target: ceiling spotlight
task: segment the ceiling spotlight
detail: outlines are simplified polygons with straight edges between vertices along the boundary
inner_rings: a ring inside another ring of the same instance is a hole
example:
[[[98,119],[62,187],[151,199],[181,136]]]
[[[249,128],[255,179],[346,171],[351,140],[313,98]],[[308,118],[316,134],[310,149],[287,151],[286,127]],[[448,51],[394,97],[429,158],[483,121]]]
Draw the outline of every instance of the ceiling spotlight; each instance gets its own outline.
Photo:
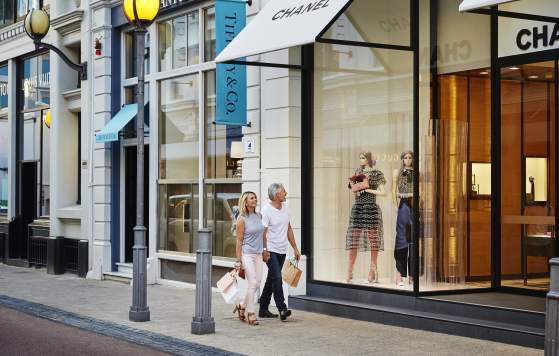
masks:
[[[490,74],[486,71],[482,71],[478,74],[483,75],[487,75]]]
[[[513,67],[509,67],[509,70],[518,70],[521,68],[514,66]]]
[[[527,78],[532,79],[537,79],[540,77],[536,75],[531,75]]]

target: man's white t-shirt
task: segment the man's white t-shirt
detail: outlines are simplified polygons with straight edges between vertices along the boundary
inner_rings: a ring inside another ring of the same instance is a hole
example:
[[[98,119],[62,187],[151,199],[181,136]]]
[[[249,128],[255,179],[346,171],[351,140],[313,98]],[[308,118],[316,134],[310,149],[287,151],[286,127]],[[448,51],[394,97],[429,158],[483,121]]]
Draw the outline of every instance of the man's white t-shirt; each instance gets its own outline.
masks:
[[[280,254],[287,254],[288,246],[288,230],[290,219],[289,210],[284,201],[280,210],[278,210],[269,203],[264,206],[261,211],[262,217],[262,223],[264,227],[268,228],[267,235],[267,245],[268,251]]]

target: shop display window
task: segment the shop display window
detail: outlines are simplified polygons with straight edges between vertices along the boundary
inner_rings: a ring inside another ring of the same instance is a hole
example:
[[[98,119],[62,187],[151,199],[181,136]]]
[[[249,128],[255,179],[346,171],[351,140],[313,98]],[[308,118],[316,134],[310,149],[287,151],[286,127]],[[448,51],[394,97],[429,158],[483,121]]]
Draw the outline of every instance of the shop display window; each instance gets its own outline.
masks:
[[[204,18],[205,22],[204,26],[205,32],[204,36],[205,46],[204,44],[205,52],[205,61],[211,61],[215,59],[216,55],[216,46],[215,11],[215,7],[206,8]]]
[[[133,31],[123,33],[124,51],[124,69],[124,78],[127,79],[137,77],[137,71],[136,42],[135,35]],[[149,74],[149,66],[150,44],[150,37],[149,33],[146,33],[145,40],[145,52],[144,67],[145,75]]]
[[[323,35],[324,39],[342,40],[367,43],[385,44],[406,46],[410,46],[411,9],[409,0],[376,1],[364,0],[355,0],[348,8],[333,24]]]
[[[199,141],[199,78],[197,74],[193,74],[160,81],[159,92],[160,104],[159,127],[160,179],[198,179]]]
[[[164,71],[192,65],[200,63],[199,18],[199,12],[195,11],[158,23],[159,49],[159,70]]]
[[[412,52],[325,44],[315,44],[313,183],[313,262],[314,280],[408,290],[413,290],[410,260],[410,247],[413,204],[413,160],[418,157],[413,151],[413,95]]]
[[[198,184],[168,184],[159,186],[159,211],[160,215],[159,224],[159,230],[160,234],[159,243],[159,249],[165,251],[185,253],[195,253],[196,249],[198,228]]]
[[[421,191],[421,200],[428,202],[421,213],[422,235],[419,243],[420,291],[439,291],[489,287],[491,279],[491,216],[492,212],[491,199],[491,104],[490,55],[490,17],[458,12],[460,0],[438,2],[438,34],[437,78],[439,107],[431,109],[437,114],[429,126],[436,135],[426,135],[422,138],[425,155],[423,167],[425,189]]]

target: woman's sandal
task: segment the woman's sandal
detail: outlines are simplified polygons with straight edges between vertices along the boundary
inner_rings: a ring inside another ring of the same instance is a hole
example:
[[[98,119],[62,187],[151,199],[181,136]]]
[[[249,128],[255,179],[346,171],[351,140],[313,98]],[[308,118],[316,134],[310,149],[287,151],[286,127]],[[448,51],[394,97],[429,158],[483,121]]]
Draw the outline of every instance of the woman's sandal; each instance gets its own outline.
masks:
[[[259,322],[257,318],[255,313],[248,313],[248,317],[247,321],[249,325],[256,326],[254,325],[259,325]]]
[[[245,321],[246,317],[245,316],[245,308],[243,307],[239,304],[237,304],[234,309],[233,312],[233,314],[237,313],[238,315],[239,320],[244,321]]]

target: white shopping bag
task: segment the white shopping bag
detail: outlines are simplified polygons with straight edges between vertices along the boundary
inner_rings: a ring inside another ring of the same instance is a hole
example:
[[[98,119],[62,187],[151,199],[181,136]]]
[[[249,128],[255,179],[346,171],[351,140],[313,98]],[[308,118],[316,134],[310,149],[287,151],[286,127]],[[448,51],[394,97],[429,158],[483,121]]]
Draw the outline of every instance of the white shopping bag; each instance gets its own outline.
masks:
[[[221,295],[227,304],[236,304],[241,300],[243,292],[242,291],[240,287],[239,289],[239,283],[235,282],[228,288],[223,292],[221,292]]]

